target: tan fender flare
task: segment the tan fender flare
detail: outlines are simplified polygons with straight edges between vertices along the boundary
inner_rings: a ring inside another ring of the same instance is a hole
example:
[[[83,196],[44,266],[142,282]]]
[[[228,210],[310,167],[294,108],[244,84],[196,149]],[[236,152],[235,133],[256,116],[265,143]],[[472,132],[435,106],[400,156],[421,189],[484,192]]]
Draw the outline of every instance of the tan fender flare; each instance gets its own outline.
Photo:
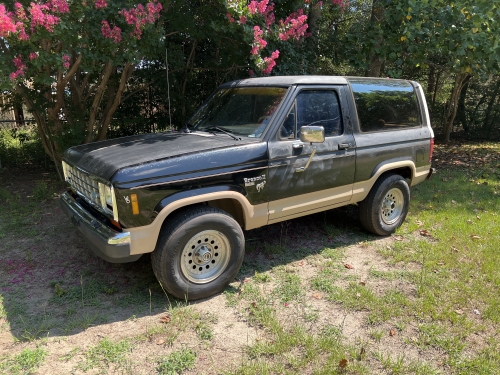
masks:
[[[253,205],[242,194],[232,191],[219,191],[180,199],[171,203],[160,211],[153,222],[149,225],[126,229],[130,232],[131,238],[131,255],[152,252],[155,248],[163,224],[170,214],[179,209],[185,207],[190,206],[195,204],[228,199],[237,201],[240,205],[243,211],[244,227],[247,230],[266,225],[268,221],[268,203]]]

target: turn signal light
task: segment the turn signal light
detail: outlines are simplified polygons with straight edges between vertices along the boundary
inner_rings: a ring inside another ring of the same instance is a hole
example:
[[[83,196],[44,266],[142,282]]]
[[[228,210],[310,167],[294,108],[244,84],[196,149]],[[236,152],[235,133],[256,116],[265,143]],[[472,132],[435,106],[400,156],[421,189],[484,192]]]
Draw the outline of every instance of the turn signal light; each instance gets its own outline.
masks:
[[[137,194],[131,194],[131,201],[132,211],[133,215],[135,215],[139,214],[139,206],[138,201]]]

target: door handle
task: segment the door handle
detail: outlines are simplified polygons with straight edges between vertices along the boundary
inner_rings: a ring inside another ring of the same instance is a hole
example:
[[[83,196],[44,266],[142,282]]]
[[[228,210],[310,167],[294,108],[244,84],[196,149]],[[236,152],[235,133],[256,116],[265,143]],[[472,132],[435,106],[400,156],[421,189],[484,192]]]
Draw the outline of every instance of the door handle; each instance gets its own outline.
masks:
[[[352,143],[339,143],[338,145],[338,149],[341,150],[345,150],[350,148],[354,146],[353,145]]]
[[[296,150],[298,149],[302,149],[304,145],[302,142],[297,142],[299,143],[294,143],[292,144],[292,148]]]

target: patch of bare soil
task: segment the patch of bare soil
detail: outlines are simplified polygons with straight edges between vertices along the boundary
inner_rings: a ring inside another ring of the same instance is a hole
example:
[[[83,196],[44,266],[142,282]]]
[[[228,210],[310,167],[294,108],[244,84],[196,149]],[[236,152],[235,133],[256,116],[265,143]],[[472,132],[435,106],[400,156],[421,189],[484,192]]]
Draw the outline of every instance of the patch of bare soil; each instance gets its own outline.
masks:
[[[76,367],[85,360],[85,352],[106,338],[114,342],[126,339],[133,345],[126,364],[112,365],[106,372],[141,374],[155,374],[158,360],[179,349],[192,349],[197,353],[195,366],[185,374],[219,374],[222,370],[235,369],[246,360],[245,349],[267,334],[264,329],[249,322],[245,302],[230,306],[224,293],[187,305],[164,294],[153,276],[148,255],[131,264],[111,264],[97,258],[88,248],[79,233],[61,211],[56,197],[33,205],[33,212],[15,213],[17,219],[0,217],[3,223],[9,221],[9,225],[0,224],[0,293],[1,297],[0,314],[0,356],[17,354],[25,348],[43,347],[49,354],[36,374],[53,374],[84,373]],[[310,281],[329,260],[319,255],[324,248],[342,249],[344,255],[338,260],[339,266],[350,265],[336,282],[338,286],[362,282],[381,295],[388,289],[398,289],[411,299],[415,294],[414,286],[402,279],[375,278],[370,274],[373,270],[382,272],[401,271],[378,254],[377,248],[391,244],[395,238],[377,238],[358,231],[357,208],[351,206],[246,232],[247,252],[244,264],[232,287],[237,288],[256,273],[272,273],[281,266],[290,268],[300,277],[306,293],[303,297],[286,305],[276,302],[277,316],[284,322],[301,322],[317,333],[325,326],[339,326],[346,341],[365,342],[367,348],[396,357],[400,355],[418,361],[436,362],[440,353],[429,350],[422,352],[406,344],[415,334],[415,327],[410,324],[393,334],[396,322],[390,321],[375,327],[366,324],[367,310],[353,311],[311,289]],[[15,175],[3,170],[0,175],[3,187],[29,201],[37,180],[47,180],[51,192],[60,193],[64,189],[53,178],[36,172]],[[375,341],[371,332],[376,329],[382,332],[380,339]],[[265,293],[273,293],[274,285],[271,281],[265,289]],[[305,311],[316,313],[316,319],[307,319]],[[373,361],[374,373],[382,372],[377,362]],[[204,338],[199,327],[208,327],[208,333]],[[174,322],[173,313],[180,310]],[[87,373],[99,373],[97,368]]]

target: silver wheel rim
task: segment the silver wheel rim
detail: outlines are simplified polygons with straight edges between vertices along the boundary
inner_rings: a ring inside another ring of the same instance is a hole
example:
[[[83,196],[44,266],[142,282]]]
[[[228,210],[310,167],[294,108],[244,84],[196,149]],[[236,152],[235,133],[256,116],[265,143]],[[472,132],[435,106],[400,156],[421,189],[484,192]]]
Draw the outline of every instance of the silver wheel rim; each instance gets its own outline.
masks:
[[[394,188],[389,190],[382,201],[381,214],[382,221],[386,224],[390,225],[395,223],[399,218],[403,210],[404,204],[404,198],[403,194],[401,190],[397,188]]]
[[[186,244],[181,255],[181,269],[184,276],[191,282],[198,284],[202,284],[210,282],[220,276],[226,268],[229,261],[231,251],[228,238],[223,233],[213,230],[208,230],[195,234]]]

